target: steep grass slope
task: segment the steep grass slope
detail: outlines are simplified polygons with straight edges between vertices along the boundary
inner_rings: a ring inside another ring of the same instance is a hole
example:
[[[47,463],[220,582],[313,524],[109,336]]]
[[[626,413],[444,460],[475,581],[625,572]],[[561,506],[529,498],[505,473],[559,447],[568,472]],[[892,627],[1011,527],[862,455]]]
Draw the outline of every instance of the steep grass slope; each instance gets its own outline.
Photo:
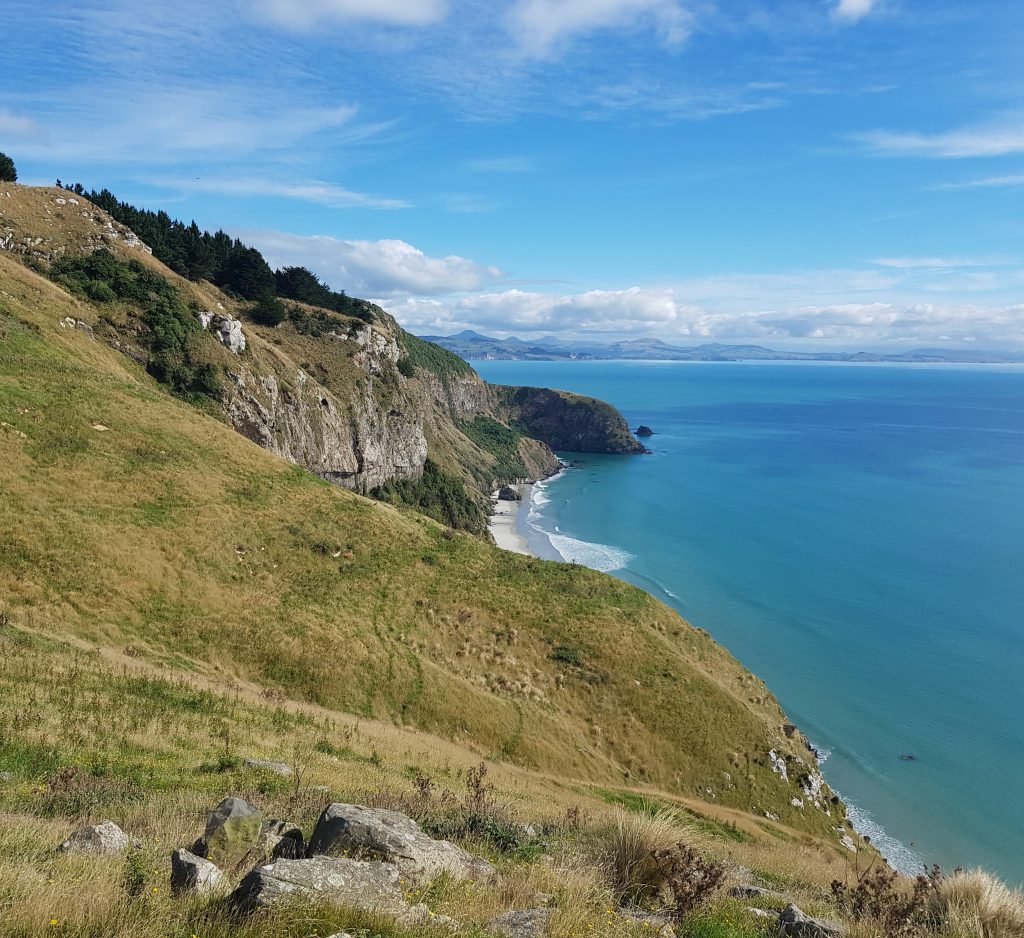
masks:
[[[81,317],[82,303],[6,256],[0,256],[0,528],[0,590],[9,619],[34,631],[132,648],[145,658],[199,673],[233,675],[324,706],[402,723],[479,746],[489,755],[546,771],[609,783],[649,783],[763,816],[766,812],[837,843],[842,809],[826,800],[794,807],[814,763],[799,737],[786,737],[784,716],[765,687],[701,632],[638,589],[583,568],[510,555],[427,519],[337,489],[253,445],[219,422],[169,394],[129,360],[61,320]],[[794,760],[786,782],[772,769],[771,749]]]

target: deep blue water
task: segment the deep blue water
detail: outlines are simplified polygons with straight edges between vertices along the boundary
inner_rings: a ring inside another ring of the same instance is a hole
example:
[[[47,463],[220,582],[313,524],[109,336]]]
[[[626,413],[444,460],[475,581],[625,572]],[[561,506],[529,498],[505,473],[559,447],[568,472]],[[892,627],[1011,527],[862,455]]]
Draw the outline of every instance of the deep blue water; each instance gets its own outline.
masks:
[[[1016,884],[1024,878],[1024,368],[593,362],[480,362],[477,370],[490,382],[558,387],[599,397],[618,405],[633,427],[645,422],[656,430],[648,457],[582,457],[582,464],[540,488],[530,521],[533,547],[612,572],[644,587],[705,628],[772,688],[788,712],[816,744],[830,751],[822,772],[856,810],[862,830],[891,835],[884,848],[905,866],[920,861],[984,866]]]

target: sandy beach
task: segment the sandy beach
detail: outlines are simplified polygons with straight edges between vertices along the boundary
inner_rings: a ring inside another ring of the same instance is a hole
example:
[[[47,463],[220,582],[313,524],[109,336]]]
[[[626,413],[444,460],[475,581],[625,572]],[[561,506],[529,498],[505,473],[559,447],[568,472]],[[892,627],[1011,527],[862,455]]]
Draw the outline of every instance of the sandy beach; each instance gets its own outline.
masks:
[[[496,493],[492,496],[493,512],[489,521],[489,528],[497,546],[503,549],[522,554],[530,554],[527,538],[521,533],[519,521],[521,512],[529,512],[532,485],[526,483],[513,486],[521,496],[520,501],[506,501],[498,499]]]

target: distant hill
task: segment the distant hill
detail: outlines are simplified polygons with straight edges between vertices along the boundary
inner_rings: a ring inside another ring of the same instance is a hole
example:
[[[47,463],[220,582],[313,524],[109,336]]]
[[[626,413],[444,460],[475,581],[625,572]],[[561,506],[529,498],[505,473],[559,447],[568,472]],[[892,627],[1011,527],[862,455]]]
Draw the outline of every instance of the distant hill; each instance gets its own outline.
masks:
[[[570,340],[549,336],[527,341],[516,338],[501,339],[485,336],[471,330],[466,330],[451,336],[430,335],[421,337],[469,360],[633,360],[688,361],[778,361],[949,363],[1024,363],[1024,353],[942,349],[915,349],[900,353],[846,352],[802,352],[782,351],[755,345],[732,345],[712,343],[689,347],[671,345],[657,338],[640,338],[611,343],[604,343]]]

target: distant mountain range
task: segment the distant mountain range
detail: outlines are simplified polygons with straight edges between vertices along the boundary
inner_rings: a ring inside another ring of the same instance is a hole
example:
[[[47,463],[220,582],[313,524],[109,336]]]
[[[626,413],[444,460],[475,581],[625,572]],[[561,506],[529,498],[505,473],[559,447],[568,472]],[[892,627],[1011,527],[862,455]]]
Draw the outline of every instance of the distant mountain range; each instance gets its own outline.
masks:
[[[1006,353],[971,350],[915,349],[899,353],[846,352],[798,352],[780,351],[754,345],[730,345],[714,343],[690,347],[675,346],[657,339],[641,338],[612,343],[573,341],[552,336],[526,341],[514,337],[499,339],[466,330],[451,336],[423,335],[424,339],[442,346],[468,360],[634,360],[689,361],[782,361],[964,363],[1024,363],[1024,353]]]

